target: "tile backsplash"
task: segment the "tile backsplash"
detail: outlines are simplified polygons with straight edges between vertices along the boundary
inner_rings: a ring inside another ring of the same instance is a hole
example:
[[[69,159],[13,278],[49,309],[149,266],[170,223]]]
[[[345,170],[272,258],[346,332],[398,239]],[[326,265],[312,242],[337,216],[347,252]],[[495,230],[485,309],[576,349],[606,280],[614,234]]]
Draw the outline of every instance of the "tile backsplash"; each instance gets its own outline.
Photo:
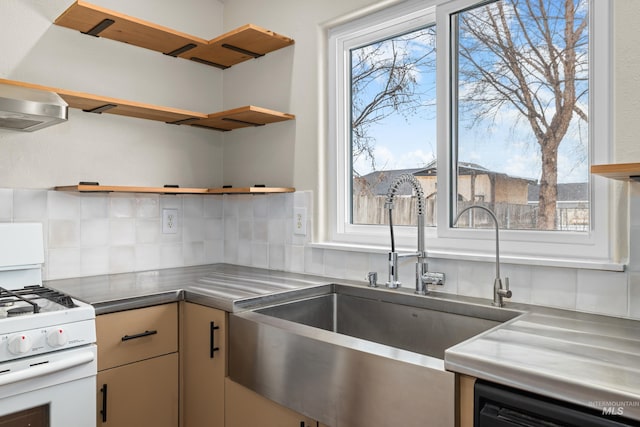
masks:
[[[48,280],[72,277],[117,273],[224,262],[270,269],[322,275],[329,277],[363,281],[368,271],[378,271],[379,282],[385,282],[386,254],[329,249],[311,245],[313,225],[313,198],[310,190],[287,194],[259,195],[171,195],[111,193],[107,194],[81,194],[44,190],[0,189],[0,222],[42,222],[45,241],[44,278]],[[630,263],[626,272],[615,272],[509,264],[503,264],[503,276],[509,277],[514,296],[513,301],[623,317],[640,318],[640,239],[633,236],[640,236],[640,189],[631,188]],[[446,273],[446,284],[437,291],[491,299],[494,263],[464,261],[448,259],[429,259],[430,269]],[[162,234],[162,209],[177,209],[178,228],[175,234]],[[307,213],[306,235],[294,234],[293,208],[305,208]],[[411,259],[400,263],[400,278],[407,287],[413,287],[413,267]]]

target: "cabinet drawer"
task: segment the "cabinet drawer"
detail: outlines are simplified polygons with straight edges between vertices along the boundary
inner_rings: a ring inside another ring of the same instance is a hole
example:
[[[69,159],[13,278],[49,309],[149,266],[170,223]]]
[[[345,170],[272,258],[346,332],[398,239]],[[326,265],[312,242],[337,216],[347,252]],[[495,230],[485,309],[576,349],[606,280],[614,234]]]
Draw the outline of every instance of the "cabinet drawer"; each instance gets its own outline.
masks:
[[[177,352],[178,346],[178,320],[177,303],[173,303],[145,308],[96,316],[98,356],[98,371],[165,354]]]

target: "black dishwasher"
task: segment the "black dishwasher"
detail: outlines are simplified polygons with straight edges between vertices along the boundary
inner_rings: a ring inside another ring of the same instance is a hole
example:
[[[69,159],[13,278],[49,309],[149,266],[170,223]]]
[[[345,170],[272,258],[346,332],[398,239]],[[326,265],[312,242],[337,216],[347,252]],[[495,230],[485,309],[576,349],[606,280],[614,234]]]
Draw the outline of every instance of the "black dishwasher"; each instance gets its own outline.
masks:
[[[640,422],[624,418],[608,408],[604,410],[580,406],[487,382],[478,380],[475,385],[474,395],[475,399],[474,427],[609,427],[640,426]]]

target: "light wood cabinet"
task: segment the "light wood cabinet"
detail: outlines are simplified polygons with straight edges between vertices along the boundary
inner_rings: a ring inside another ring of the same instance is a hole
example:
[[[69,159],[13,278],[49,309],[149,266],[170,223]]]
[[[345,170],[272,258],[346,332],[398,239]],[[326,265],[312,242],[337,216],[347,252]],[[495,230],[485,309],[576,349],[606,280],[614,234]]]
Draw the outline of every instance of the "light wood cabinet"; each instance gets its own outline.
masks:
[[[179,422],[178,414],[179,388],[178,376],[179,370],[178,347],[178,312],[177,303],[173,303],[140,309],[113,313],[97,316],[96,320],[98,355],[97,398],[97,426],[138,427],[177,427]]]
[[[181,339],[182,401],[183,427],[223,427],[225,423],[225,386],[224,381],[227,374],[226,358],[227,354],[227,316],[226,312],[192,303],[184,302],[181,309],[182,335]]]
[[[457,386],[457,397],[458,427],[474,427],[474,387],[476,378],[464,375],[456,374]]]
[[[98,415],[97,426],[132,427],[178,427],[178,353],[171,354],[133,363],[99,372],[97,378],[97,400]]]
[[[225,382],[225,427],[243,427],[250,426],[273,427],[316,427],[319,425],[316,421],[278,404],[234,382],[227,378]]]

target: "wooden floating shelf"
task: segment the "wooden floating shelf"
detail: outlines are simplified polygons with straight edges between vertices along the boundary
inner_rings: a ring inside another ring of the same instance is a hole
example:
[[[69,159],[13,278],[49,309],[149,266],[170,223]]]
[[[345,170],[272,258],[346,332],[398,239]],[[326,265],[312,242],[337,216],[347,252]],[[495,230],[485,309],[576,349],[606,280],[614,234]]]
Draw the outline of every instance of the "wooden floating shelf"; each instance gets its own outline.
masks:
[[[260,126],[272,123],[295,119],[294,115],[254,106],[246,106],[230,110],[209,114],[147,104],[56,88],[49,87],[28,83],[4,79],[0,79],[0,84],[5,84],[38,90],[57,93],[73,108],[80,109],[87,112],[113,114],[143,119],[159,121],[180,125],[187,125],[212,129],[222,131],[228,131],[240,128]]]
[[[640,163],[623,163],[619,164],[613,164],[591,165],[591,173],[606,177],[612,179],[627,181],[633,181],[637,182],[640,181]]]
[[[77,0],[53,22],[57,25],[77,30],[85,34],[102,37],[156,51],[171,56],[184,58],[215,67],[225,69],[242,62],[259,57],[271,52],[294,44],[294,40],[257,26],[250,24],[241,27],[208,41],[204,39],[100,7],[81,0]]]
[[[53,189],[57,191],[62,191],[86,193],[108,193],[112,192],[125,193],[146,193],[169,194],[202,194],[206,195],[235,194],[258,194],[289,193],[294,192],[296,188],[284,187],[259,187],[197,188],[153,187],[133,186],[111,186],[80,183],[82,184],[67,186],[58,186]]]
[[[286,193],[290,193],[295,192],[295,188],[287,187],[239,187],[235,188],[214,188],[208,189],[208,194],[257,194]]]

